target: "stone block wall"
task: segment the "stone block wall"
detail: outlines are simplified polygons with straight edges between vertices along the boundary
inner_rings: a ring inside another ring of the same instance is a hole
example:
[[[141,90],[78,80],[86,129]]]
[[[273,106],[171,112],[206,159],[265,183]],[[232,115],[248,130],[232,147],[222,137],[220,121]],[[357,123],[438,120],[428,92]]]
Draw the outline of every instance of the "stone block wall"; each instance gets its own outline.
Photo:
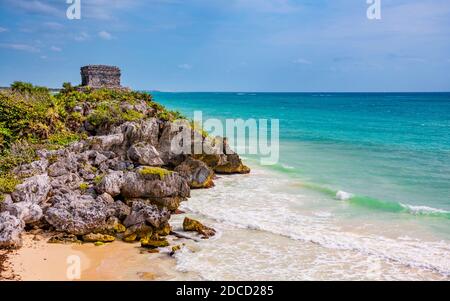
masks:
[[[90,65],[82,67],[81,68],[82,86],[88,86],[92,88],[121,88],[121,72],[119,68],[114,66],[98,65]]]

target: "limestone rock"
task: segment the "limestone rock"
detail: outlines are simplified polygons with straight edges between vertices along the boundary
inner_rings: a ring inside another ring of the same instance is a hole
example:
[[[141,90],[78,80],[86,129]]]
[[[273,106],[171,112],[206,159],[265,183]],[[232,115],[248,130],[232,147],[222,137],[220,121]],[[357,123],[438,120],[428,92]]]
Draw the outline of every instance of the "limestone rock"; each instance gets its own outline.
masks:
[[[42,159],[29,163],[30,164],[21,165],[15,168],[13,171],[14,174],[20,177],[27,177],[38,174],[44,174],[49,164],[48,160],[46,159]]]
[[[148,225],[144,222],[140,222],[142,223],[135,224],[127,228],[126,230],[123,234],[123,240],[127,242],[131,242],[145,238],[146,238],[150,237],[153,233],[154,228],[152,226]]]
[[[16,217],[21,220],[26,224],[30,224],[38,222],[42,218],[43,214],[41,207],[38,204],[30,202],[19,202],[6,205],[5,210],[9,212],[11,215]]]
[[[122,171],[113,171],[104,176],[103,178],[99,185],[97,186],[97,190],[101,193],[107,193],[114,197],[115,196],[119,195],[121,193],[121,189],[125,182],[124,177],[123,178],[124,174]]]
[[[48,241],[48,243],[67,244],[81,243],[81,242],[76,235],[72,234],[62,233],[58,233],[50,238]]]
[[[55,177],[51,178],[51,188],[54,192],[54,190],[64,189],[71,190],[78,189],[83,180],[77,173],[70,173],[57,177]]]
[[[175,245],[177,246],[173,246],[171,249],[171,252],[169,254],[170,256],[174,256],[176,252],[180,251],[182,247],[182,245]]]
[[[150,249],[157,248],[165,247],[169,246],[169,242],[165,238],[149,237],[151,238],[147,238],[141,239],[141,247],[146,248],[152,248]]]
[[[74,192],[70,192],[54,196],[50,199],[53,204],[45,213],[44,216],[47,222],[54,227],[57,231],[66,232],[77,235],[83,235],[104,228],[108,215],[107,204],[101,201],[95,199],[90,195],[79,195]]]
[[[116,201],[111,205],[109,206],[108,210],[110,215],[115,217],[119,219],[120,220],[124,220],[127,216],[131,214],[131,208],[121,201]]]
[[[205,226],[196,220],[185,217],[184,221],[183,222],[183,230],[186,231],[194,231],[204,236],[204,238],[208,238],[214,236],[216,231],[212,228]]]
[[[79,161],[80,157],[74,153],[69,151],[67,151],[60,155],[59,155],[57,161],[52,164],[48,167],[48,175],[52,177],[57,177],[70,173],[76,173],[79,165]]]
[[[137,224],[147,223],[153,227],[158,228],[163,225],[169,220],[170,216],[170,212],[165,208],[161,209],[154,205],[139,201],[134,201],[132,205],[131,214],[125,219],[124,224],[127,228]]]
[[[86,242],[103,242],[103,243],[107,242],[111,242],[115,240],[115,237],[110,235],[103,234],[97,233],[91,233],[83,236],[83,241]]]
[[[39,204],[45,201],[48,193],[50,189],[50,178],[45,174],[34,176],[27,179],[22,183],[18,185],[15,190],[11,195],[14,202],[29,202]]]
[[[190,158],[188,158],[181,164],[176,167],[174,171],[178,173],[179,175],[187,180],[191,188],[209,188],[214,186],[213,180],[214,174],[213,170],[208,167],[204,162]]]
[[[185,159],[186,155],[185,153],[181,152],[183,146],[180,146],[180,150],[174,151],[172,143],[174,142],[174,138],[183,131],[183,130],[187,125],[181,123],[179,127],[167,121],[164,125],[161,136],[158,142],[158,146],[157,148],[164,163],[164,165],[170,165],[175,166],[180,164]]]
[[[214,171],[220,174],[233,174],[237,173],[242,174],[246,174],[250,173],[250,168],[249,168],[243,164],[241,160],[237,154],[231,154],[226,156],[226,163],[218,165],[214,167]]]
[[[135,172],[129,172],[124,175],[121,193],[125,198],[154,198],[177,197],[186,198],[190,196],[190,189],[186,180],[181,177],[176,173],[169,172],[162,174],[160,170],[140,169]]]
[[[113,235],[120,233],[124,233],[126,231],[126,227],[122,224],[118,218],[113,216],[114,217],[111,217],[107,220],[104,231],[102,230],[101,232],[107,233]]]
[[[123,124],[114,131],[114,133],[122,133],[127,141],[129,145],[141,142],[145,142],[151,145],[155,146],[158,144],[159,130],[159,124],[155,118],[149,118],[151,119],[144,120],[137,122],[128,122]]]
[[[172,228],[168,222],[166,223],[159,227],[160,228],[154,231],[157,235],[162,236],[167,236],[172,232]]]
[[[20,248],[22,245],[21,233],[22,233],[25,225],[23,221],[7,212],[2,212],[0,215],[0,248]]]
[[[113,151],[123,144],[124,140],[124,135],[120,133],[119,134],[109,135],[100,136],[96,136],[88,138],[88,141],[91,147],[91,149],[96,150],[109,151]]]
[[[234,153],[230,148],[225,138],[216,137],[215,139],[209,138],[205,138],[203,142],[203,154],[195,154],[193,157],[204,162],[217,173],[222,174],[245,174],[250,172],[249,168],[243,164],[238,154]]]
[[[132,204],[134,200],[139,200],[146,203],[156,205],[160,207],[164,207],[168,209],[170,211],[176,211],[180,205],[182,201],[186,201],[184,197],[165,197],[163,198],[156,198],[136,199],[127,199],[127,203]]]
[[[113,197],[109,194],[105,192],[106,193],[104,193],[97,197],[97,200],[104,202],[106,204],[113,205],[114,203],[115,202]]]
[[[142,165],[153,166],[162,166],[164,163],[160,157],[159,153],[154,146],[148,143],[141,142],[136,144],[129,148],[127,153],[129,159]]]

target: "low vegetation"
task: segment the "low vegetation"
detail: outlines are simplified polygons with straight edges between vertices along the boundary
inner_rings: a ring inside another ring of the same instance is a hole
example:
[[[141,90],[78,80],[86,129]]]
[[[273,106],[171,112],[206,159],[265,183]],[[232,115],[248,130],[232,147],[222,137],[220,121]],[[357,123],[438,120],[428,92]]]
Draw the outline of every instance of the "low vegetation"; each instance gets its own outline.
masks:
[[[64,83],[59,93],[53,94],[49,89],[22,82],[14,82],[9,89],[0,91],[0,194],[11,192],[20,180],[10,177],[12,169],[23,164],[29,163],[37,159],[36,151],[40,149],[57,149],[62,148],[74,142],[116,125],[129,121],[135,121],[143,118],[156,117],[169,122],[184,117],[178,112],[173,112],[154,102],[151,95],[147,93],[131,91],[102,89],[96,90],[74,87],[69,83]]]

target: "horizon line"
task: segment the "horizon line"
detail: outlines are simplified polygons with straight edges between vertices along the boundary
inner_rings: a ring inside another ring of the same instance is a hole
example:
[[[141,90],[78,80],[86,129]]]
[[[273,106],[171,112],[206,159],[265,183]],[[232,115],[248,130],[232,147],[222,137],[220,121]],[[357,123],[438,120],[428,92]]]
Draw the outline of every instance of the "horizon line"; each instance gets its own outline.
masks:
[[[187,90],[173,91],[153,89],[134,89],[130,88],[132,91],[164,93],[243,93],[248,94],[252,93],[265,94],[269,93],[288,94],[295,94],[293,93],[302,94],[314,94],[318,93],[325,94],[346,94],[344,93],[353,94],[363,93],[368,94],[385,94],[389,93],[394,94],[435,94],[439,93],[444,94],[450,93],[450,91],[219,91],[201,91]],[[63,87],[56,88],[45,86],[43,86],[49,89],[54,91],[61,90]],[[10,89],[10,86],[0,86],[0,90],[6,89]]]
[[[163,93],[246,93],[244,94],[253,93],[257,93],[261,94],[266,93],[273,93],[284,94],[295,93],[302,94],[300,93],[307,94],[314,94],[318,93],[325,94],[342,94],[346,93],[353,94],[363,93],[372,94],[384,94],[388,93],[397,94],[418,94],[423,93],[421,94],[444,93],[450,93],[450,91],[170,91],[158,90],[136,89],[135,91]]]

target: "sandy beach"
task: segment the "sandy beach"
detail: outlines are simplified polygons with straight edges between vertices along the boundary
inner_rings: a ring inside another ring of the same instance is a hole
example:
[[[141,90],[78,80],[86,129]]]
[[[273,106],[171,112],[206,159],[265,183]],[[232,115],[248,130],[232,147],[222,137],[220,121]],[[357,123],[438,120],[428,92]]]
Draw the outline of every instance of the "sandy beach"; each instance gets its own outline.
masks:
[[[92,244],[51,244],[47,243],[48,236],[40,234],[25,234],[24,239],[24,244],[21,249],[8,252],[3,266],[5,269],[2,273],[0,278],[7,280],[35,280],[39,281],[92,280],[112,281],[123,280],[170,280],[180,277],[175,269],[175,260],[169,255],[168,250],[156,253],[140,248],[138,244],[133,244],[117,241],[107,245],[99,246]],[[72,263],[67,259],[78,255],[81,266],[81,279],[69,279],[67,272]]]

